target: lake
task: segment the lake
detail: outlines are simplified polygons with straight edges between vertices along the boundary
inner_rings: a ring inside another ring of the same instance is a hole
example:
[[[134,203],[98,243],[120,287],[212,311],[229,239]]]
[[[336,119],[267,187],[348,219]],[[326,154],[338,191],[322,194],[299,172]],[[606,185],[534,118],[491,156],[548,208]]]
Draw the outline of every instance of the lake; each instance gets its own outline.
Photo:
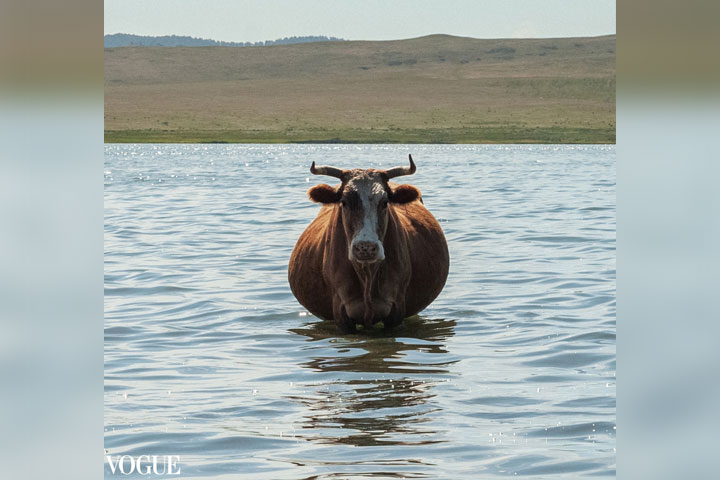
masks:
[[[616,461],[615,145],[198,145],[109,144],[105,146],[105,291],[104,446],[106,455],[178,455],[179,477],[273,479],[421,478],[465,479],[517,476],[540,478],[614,477]],[[331,322],[323,322],[306,312],[292,296],[287,280],[287,263],[296,240],[321,208],[307,199],[306,190],[319,183],[334,183],[334,179],[309,174],[311,161],[346,168],[386,168],[405,164],[412,153],[418,173],[397,180],[420,188],[426,206],[442,224],[449,246],[451,265],[446,287],[433,304],[389,334],[339,335]],[[105,477],[115,478],[105,461]]]

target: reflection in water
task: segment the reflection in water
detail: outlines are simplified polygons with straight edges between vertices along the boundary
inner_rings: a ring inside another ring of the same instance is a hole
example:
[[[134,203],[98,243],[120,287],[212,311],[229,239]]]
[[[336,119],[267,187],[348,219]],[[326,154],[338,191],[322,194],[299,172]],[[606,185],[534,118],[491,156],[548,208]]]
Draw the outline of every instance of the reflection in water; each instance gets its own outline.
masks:
[[[309,383],[307,393],[291,398],[303,404],[309,413],[305,416],[301,427],[308,435],[301,435],[312,442],[366,446],[395,445],[421,445],[439,442],[434,427],[424,426],[438,408],[433,405],[433,386],[447,378],[447,368],[458,360],[447,352],[443,342],[453,334],[455,321],[413,317],[393,332],[396,337],[386,337],[378,335],[355,335],[339,338],[333,336],[334,326],[321,322],[308,325],[292,332],[308,337],[309,348],[318,352],[302,366],[313,371],[331,375],[321,375],[324,381]]]

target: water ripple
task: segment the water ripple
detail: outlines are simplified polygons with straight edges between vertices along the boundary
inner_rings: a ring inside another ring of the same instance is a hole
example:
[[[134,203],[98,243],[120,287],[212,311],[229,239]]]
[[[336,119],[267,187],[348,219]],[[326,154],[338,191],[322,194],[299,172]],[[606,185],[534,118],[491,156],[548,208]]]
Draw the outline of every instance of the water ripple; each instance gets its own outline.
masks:
[[[504,145],[107,145],[105,151],[105,449],[112,455],[179,455],[183,475],[199,478],[450,478],[615,476],[615,146]],[[425,312],[406,321],[389,336],[381,332],[339,336],[331,322],[318,321],[297,304],[287,285],[287,261],[297,238],[318,210],[304,192],[318,181],[306,172],[312,161],[344,167],[390,167],[406,159],[411,152],[419,168],[407,181],[421,188],[426,205],[440,221],[449,243],[452,269],[444,292]]]

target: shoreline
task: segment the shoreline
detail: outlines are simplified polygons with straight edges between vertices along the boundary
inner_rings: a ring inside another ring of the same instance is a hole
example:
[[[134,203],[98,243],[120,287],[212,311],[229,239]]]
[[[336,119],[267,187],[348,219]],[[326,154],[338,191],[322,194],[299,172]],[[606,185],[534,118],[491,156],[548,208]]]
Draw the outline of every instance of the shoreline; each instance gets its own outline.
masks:
[[[568,128],[534,128],[508,127],[506,128],[468,129],[437,129],[382,131],[370,130],[321,130],[282,132],[277,131],[215,130],[104,130],[104,143],[185,143],[224,144],[239,143],[300,144],[616,144],[616,128],[598,129]]]

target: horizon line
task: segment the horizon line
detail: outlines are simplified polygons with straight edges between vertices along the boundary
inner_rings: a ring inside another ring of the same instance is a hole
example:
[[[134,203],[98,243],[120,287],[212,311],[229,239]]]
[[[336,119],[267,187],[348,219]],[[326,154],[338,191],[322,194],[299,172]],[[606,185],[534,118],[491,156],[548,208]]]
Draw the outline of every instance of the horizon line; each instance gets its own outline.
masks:
[[[252,41],[228,40],[223,40],[186,34],[179,34],[175,33],[158,35],[145,35],[136,33],[120,32],[114,33],[104,33],[104,37],[112,35],[132,35],[141,37],[156,38],[176,36],[210,41],[230,43],[257,43],[278,40],[288,38],[319,37],[336,38],[342,41],[371,41],[375,42],[386,41],[397,41],[410,40],[434,36],[446,36],[479,40],[511,40],[534,39],[550,39],[573,38],[594,38],[617,35],[617,32],[595,35],[552,36],[512,37],[476,37],[443,33],[434,33],[422,35],[414,37],[391,39],[351,39],[340,37],[336,37],[329,35],[294,35],[272,39]]]

